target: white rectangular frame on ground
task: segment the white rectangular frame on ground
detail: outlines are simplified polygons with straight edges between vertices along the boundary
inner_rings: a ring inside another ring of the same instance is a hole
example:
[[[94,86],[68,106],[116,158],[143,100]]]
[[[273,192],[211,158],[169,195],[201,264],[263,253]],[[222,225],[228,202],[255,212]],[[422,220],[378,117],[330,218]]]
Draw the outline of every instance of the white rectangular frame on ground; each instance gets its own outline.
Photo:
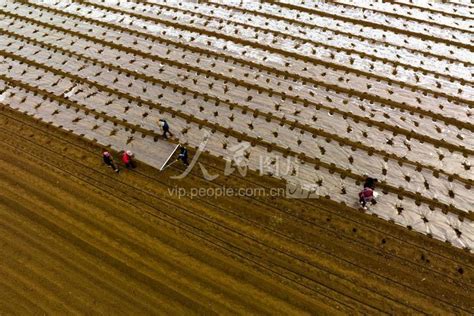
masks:
[[[166,165],[171,158],[179,147],[181,146],[178,144],[171,153],[166,160],[159,169],[161,172],[166,166]]]

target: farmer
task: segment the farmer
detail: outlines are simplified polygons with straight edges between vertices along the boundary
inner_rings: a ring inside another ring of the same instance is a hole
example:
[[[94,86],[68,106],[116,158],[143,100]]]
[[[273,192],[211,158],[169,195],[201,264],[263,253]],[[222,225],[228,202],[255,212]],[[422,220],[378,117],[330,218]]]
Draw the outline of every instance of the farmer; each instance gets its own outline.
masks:
[[[369,177],[368,176],[364,183],[364,187],[362,191],[359,194],[359,202],[365,210],[367,203],[371,202],[374,206],[377,203],[375,199],[375,195],[374,192],[375,186],[378,181],[377,179]]]
[[[130,151],[128,150],[124,152],[123,151],[122,160],[125,165],[127,169],[133,169],[134,167],[134,165],[132,159],[133,153]]]
[[[167,135],[168,133],[171,138],[173,136],[171,132],[169,130],[169,126],[166,120],[160,118],[158,122],[161,127],[163,131],[163,138],[167,139]]]
[[[102,152],[102,156],[103,160],[106,165],[111,167],[114,171],[118,173],[119,172],[119,168],[114,164],[112,156],[106,149],[103,149]]]
[[[370,202],[373,204],[377,204],[376,203],[374,196],[374,192],[372,188],[366,187],[359,193],[359,202],[363,208],[366,208],[367,203]]]
[[[180,148],[180,152],[177,160],[181,160],[185,166],[187,166],[189,165],[188,160],[188,152],[186,148],[182,146]]]

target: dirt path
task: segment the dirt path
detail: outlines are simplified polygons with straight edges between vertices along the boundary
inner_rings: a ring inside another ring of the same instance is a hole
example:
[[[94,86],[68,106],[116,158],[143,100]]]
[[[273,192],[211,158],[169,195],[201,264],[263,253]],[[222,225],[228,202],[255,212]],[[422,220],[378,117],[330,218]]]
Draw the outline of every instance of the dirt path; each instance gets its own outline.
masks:
[[[357,311],[365,313],[473,313],[474,258],[469,253],[393,225],[380,219],[321,200],[288,200],[278,197],[192,199],[170,195],[169,188],[178,185],[189,190],[194,187],[284,187],[276,179],[254,175],[246,177],[221,177],[215,182],[205,182],[198,169],[182,180],[171,180],[169,176],[180,173],[182,167],[170,168],[161,175],[144,165],[135,172],[122,171],[118,176],[100,164],[98,147],[3,107],[0,119],[1,136],[0,187],[0,233],[2,241],[1,282],[1,311],[84,313],[93,311],[101,313],[121,312],[226,313],[331,313]],[[201,159],[210,172],[223,172],[223,163],[208,156]]]

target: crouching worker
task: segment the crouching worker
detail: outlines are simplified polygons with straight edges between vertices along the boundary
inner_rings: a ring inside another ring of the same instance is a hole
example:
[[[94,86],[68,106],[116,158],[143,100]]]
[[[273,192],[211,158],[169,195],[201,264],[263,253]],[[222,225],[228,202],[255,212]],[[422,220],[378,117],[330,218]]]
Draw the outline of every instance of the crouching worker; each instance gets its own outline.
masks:
[[[133,153],[130,151],[128,150],[124,152],[123,151],[122,160],[124,164],[127,169],[131,169],[135,168],[135,166],[134,162],[132,158],[133,157]]]
[[[378,180],[374,178],[368,177],[365,181],[363,190],[359,193],[359,201],[362,207],[366,208],[367,203],[369,203],[369,202],[374,205],[377,203],[375,199],[376,195],[375,191],[374,191],[376,183],[378,182]]]
[[[114,164],[112,155],[107,150],[103,149],[102,152],[102,157],[105,164],[110,167],[116,172],[118,173],[119,172],[119,168]]]
[[[187,166],[189,165],[188,160],[188,152],[186,148],[182,146],[180,148],[180,152],[177,160],[181,160],[185,166]]]
[[[374,206],[376,203],[376,199],[375,201],[374,193],[373,189],[369,187],[365,187],[359,194],[359,201],[361,205],[365,210],[367,203],[371,202]]]

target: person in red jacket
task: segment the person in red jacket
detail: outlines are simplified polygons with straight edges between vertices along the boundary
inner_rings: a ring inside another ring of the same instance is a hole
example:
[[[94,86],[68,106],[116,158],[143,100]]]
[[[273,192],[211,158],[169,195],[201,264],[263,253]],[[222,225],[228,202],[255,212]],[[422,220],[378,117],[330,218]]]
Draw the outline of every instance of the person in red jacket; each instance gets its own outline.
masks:
[[[134,166],[133,165],[132,159],[133,153],[130,151],[128,150],[124,152],[122,156],[122,160],[125,165],[127,169],[133,169]]]

